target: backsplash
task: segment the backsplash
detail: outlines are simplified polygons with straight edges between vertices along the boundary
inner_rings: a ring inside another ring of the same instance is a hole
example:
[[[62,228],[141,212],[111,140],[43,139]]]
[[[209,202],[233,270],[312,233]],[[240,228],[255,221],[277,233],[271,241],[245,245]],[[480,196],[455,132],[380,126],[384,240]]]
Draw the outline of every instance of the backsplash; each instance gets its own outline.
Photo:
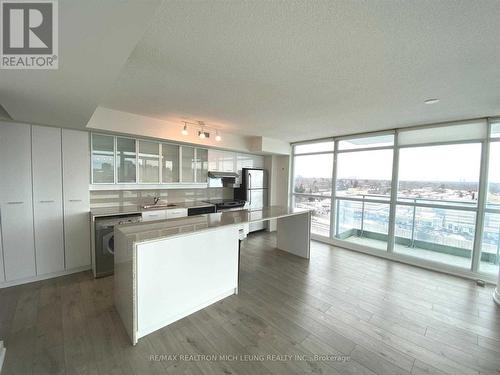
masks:
[[[90,192],[90,204],[91,208],[106,207],[113,207],[152,204],[154,196],[159,196],[161,201],[170,203],[181,202],[190,202],[211,199],[232,199],[234,193],[232,188],[207,188],[205,189],[191,189],[137,190],[125,190],[93,191]]]

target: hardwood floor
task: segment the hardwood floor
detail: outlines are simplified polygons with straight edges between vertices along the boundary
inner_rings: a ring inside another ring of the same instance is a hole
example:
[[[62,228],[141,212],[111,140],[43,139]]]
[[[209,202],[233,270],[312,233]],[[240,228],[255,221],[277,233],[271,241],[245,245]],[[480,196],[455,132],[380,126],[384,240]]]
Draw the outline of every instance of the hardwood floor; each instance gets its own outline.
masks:
[[[93,280],[88,272],[0,290],[0,338],[5,340],[7,354],[2,374],[220,374],[385,374],[500,374],[500,308],[492,300],[493,287],[478,288],[473,282],[313,242],[310,262],[274,249],[275,239],[273,234],[253,234],[242,246],[240,294],[225,299],[140,340],[136,347],[132,347],[112,303],[112,277]]]

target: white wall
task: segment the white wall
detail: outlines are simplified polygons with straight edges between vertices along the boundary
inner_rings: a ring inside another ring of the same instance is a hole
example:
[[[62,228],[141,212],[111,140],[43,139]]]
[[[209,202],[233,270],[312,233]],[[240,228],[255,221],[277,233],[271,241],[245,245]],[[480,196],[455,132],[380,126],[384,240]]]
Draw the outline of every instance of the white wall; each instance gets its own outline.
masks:
[[[270,188],[268,193],[269,195],[269,205],[273,205],[288,206],[288,189],[289,183],[288,179],[289,173],[289,163],[290,157],[287,155],[271,155],[265,157],[265,163],[264,168],[268,170],[269,176],[269,182]],[[274,220],[268,224],[268,231],[276,231],[276,221]]]
[[[188,126],[189,135],[185,136],[180,133],[183,127],[182,120],[174,121],[167,121],[107,108],[102,107],[98,107],[89,121],[86,129],[126,134],[144,137],[148,137],[178,142],[237,151],[248,152],[259,154],[282,154],[286,155],[290,154],[290,144],[284,141],[263,137],[252,137],[233,134],[220,131],[221,141],[215,141],[215,134],[212,128],[207,130],[212,134],[209,139],[200,139],[197,135],[197,126]]]
[[[291,146],[289,142],[284,141],[276,139],[265,137],[252,137],[250,144],[250,150],[253,152],[265,154],[291,155]]]
[[[198,137],[195,127],[188,127],[189,135],[185,136],[180,133],[183,127],[182,122],[170,122],[143,116],[121,111],[114,110],[102,107],[98,107],[87,125],[88,130],[98,130],[128,134],[144,137],[149,137],[168,140],[178,142],[182,142],[231,150],[249,152],[250,148],[251,138],[227,133],[221,131],[222,140],[218,142],[214,140],[215,134],[211,134],[211,138],[202,140]]]

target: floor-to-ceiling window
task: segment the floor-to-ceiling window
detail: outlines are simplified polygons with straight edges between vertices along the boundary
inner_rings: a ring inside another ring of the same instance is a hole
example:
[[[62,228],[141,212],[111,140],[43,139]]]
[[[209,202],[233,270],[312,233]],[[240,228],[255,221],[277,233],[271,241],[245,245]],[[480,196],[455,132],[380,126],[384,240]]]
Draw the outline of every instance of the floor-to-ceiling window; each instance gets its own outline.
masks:
[[[332,181],[332,177],[334,141],[327,141],[294,146],[293,174],[292,187],[292,205],[295,207],[307,208],[312,210],[312,225],[311,232],[315,234],[328,237],[330,233],[331,221],[330,223],[331,211]]]
[[[355,136],[347,136],[312,142],[303,142],[294,145],[292,192],[292,204],[296,207],[313,209],[312,231],[318,238],[355,249],[386,251],[394,258],[425,265],[488,275],[497,274],[500,257],[500,172],[500,121],[480,119],[479,120],[415,127]]]
[[[395,242],[394,251],[411,256],[470,269],[475,232],[481,151],[481,143],[470,144],[451,144],[402,148],[399,155],[399,176],[395,228]]]
[[[500,121],[491,124],[490,136],[491,140],[489,150],[489,160],[488,179],[484,221],[483,226],[481,253],[479,264],[479,270],[489,274],[497,274],[500,258]]]
[[[389,217],[393,154],[394,134],[389,134],[365,137],[345,139],[338,141],[338,147],[336,168],[335,221],[334,236],[339,239],[369,246],[386,251],[389,226]]]

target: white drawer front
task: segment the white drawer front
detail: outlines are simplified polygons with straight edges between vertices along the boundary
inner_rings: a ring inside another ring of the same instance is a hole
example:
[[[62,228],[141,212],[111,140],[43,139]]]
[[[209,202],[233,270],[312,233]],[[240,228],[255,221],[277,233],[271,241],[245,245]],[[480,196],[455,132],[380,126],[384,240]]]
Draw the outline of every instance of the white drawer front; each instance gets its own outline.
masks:
[[[170,209],[166,211],[166,218],[169,219],[175,218],[186,217],[188,216],[186,208],[180,208],[178,209]]]
[[[156,210],[152,211],[142,212],[142,221],[146,221],[163,220],[167,218],[166,211],[167,210]]]

